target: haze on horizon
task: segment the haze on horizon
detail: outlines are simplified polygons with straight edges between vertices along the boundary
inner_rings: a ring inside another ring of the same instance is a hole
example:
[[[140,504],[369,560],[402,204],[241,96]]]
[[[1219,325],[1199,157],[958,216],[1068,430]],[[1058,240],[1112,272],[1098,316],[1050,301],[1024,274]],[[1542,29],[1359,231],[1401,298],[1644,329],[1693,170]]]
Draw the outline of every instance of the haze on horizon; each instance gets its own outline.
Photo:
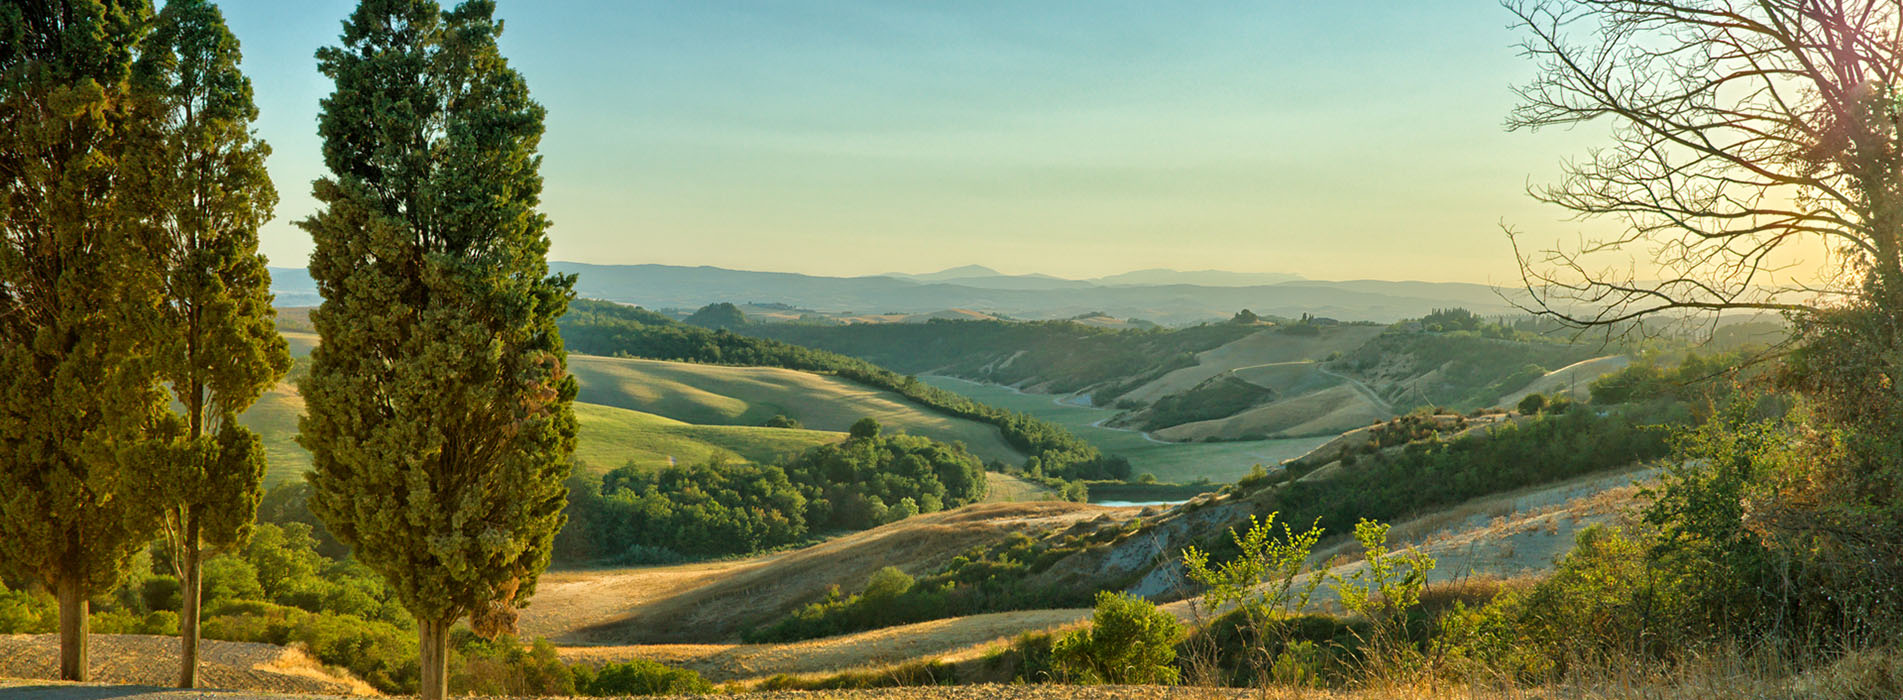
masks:
[[[928,272],[974,263],[1009,273],[1088,278],[1150,268],[1294,273],[1313,279],[1379,279],[1510,283],[1518,280],[1500,222],[1527,228],[1536,242],[1574,236],[1580,229],[1524,196],[1524,186],[1556,178],[1559,162],[1598,141],[1600,131],[1510,135],[1501,128],[1517,84],[1533,71],[1517,54],[1505,13],[1494,2],[1435,0],[1413,3],[1202,2],[898,3],[812,1],[711,3],[597,0],[500,0],[504,49],[547,111],[544,209],[554,221],[552,259],[603,264],[662,263],[843,276]],[[274,266],[303,266],[311,241],[294,223],[316,209],[307,184],[324,174],[314,124],[318,101],[330,90],[311,53],[334,42],[352,0],[313,0],[302,3],[224,3],[224,12],[243,43],[282,202],[262,239]]]

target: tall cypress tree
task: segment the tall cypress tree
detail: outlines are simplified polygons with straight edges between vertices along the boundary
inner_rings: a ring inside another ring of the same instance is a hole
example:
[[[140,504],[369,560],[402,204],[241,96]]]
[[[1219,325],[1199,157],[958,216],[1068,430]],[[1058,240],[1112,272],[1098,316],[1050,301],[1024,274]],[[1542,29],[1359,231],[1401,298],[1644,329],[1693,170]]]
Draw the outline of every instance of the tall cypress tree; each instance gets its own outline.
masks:
[[[265,458],[259,438],[235,420],[290,368],[285,340],[275,331],[268,269],[258,250],[258,228],[269,219],[277,197],[263,163],[269,149],[250,130],[257,113],[249,80],[239,71],[240,49],[217,7],[204,0],[168,0],[134,67],[134,95],[143,117],[136,123],[142,147],[126,159],[147,221],[144,239],[151,261],[162,268],[163,295],[156,356],[176,409],[156,431],[165,441],[147,453],[154,498],[163,508],[163,524],[181,583],[181,688],[197,686],[202,562],[206,552],[239,544],[248,534],[261,497]]]
[[[571,299],[573,278],[548,274],[546,220],[539,212],[542,111],[498,50],[493,1],[471,0],[446,13],[432,0],[364,0],[345,24],[341,45],[318,52],[321,70],[337,87],[322,104],[320,127],[330,174],[313,189],[324,209],[301,224],[315,240],[310,270],[325,301],[310,317],[322,339],[302,387],[307,404],[299,441],[313,452],[311,508],[362,562],[381,574],[420,623],[422,696],[433,700],[444,695],[447,633],[451,623],[474,614],[479,632],[500,628],[531,594],[560,523],[576,429],[571,407],[576,388],[555,323]]]
[[[157,511],[137,495],[139,478],[121,458],[165,410],[164,396],[145,361],[158,285],[138,246],[139,216],[128,199],[122,161],[138,145],[129,138],[134,115],[127,85],[132,55],[150,13],[149,2],[121,0],[64,0],[0,5],[0,201],[0,565],[48,584],[57,594],[60,610],[61,676],[75,681],[88,678],[86,627],[89,596],[118,584],[131,558],[151,537]]]

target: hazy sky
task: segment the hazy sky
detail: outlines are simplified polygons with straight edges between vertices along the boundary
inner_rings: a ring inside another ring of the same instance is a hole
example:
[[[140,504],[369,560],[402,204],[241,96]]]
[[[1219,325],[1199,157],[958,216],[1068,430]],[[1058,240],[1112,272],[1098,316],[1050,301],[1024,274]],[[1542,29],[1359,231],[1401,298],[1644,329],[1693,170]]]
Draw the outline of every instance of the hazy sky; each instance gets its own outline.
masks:
[[[554,221],[552,258],[597,263],[665,263],[842,275],[928,271],[975,262],[1003,270],[1085,277],[1153,267],[1292,272],[1319,279],[1369,278],[1507,282],[1515,271],[1499,222],[1520,226],[1549,241],[1577,230],[1524,196],[1525,183],[1552,180],[1560,161],[1596,140],[1586,133],[1508,134],[1500,125],[1531,65],[1517,56],[1506,13],[1490,0],[1068,2],[500,0],[504,50],[548,110],[544,208]],[[225,0],[222,5],[243,46],[262,112],[259,130],[275,149],[269,165],[283,200],[263,242],[274,265],[301,266],[311,248],[307,235],[290,224],[313,211],[309,182],[323,174],[315,126],[317,101],[331,90],[311,54],[334,42],[354,0]]]

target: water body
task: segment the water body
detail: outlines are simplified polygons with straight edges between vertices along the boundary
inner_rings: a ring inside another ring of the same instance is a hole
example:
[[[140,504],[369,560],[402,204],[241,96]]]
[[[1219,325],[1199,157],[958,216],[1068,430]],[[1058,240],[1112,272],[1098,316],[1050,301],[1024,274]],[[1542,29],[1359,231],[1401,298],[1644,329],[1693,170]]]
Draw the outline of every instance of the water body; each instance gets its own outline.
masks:
[[[920,381],[986,404],[1023,413],[1064,426],[1104,452],[1129,458],[1137,474],[1148,472],[1167,482],[1192,482],[1204,477],[1216,483],[1232,482],[1248,474],[1255,465],[1270,467],[1308,452],[1334,436],[1252,441],[1200,443],[1175,443],[1153,439],[1141,432],[1104,426],[1118,411],[1082,405],[1076,397],[1025,393],[1011,387],[942,376],[919,376]]]

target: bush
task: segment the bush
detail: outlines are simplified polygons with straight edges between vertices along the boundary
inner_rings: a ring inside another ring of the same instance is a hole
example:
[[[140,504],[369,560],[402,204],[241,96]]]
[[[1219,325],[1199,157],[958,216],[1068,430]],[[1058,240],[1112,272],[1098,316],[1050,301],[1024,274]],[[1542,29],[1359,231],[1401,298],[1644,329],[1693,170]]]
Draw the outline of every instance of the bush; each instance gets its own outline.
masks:
[[[623,663],[611,663],[596,669],[586,666],[574,667],[576,691],[583,695],[598,696],[662,695],[706,694],[714,691],[713,686],[694,670],[676,668],[645,660],[636,660]]]
[[[1073,632],[1063,637],[1053,646],[1052,656],[1060,676],[1073,682],[1089,684],[1171,684],[1177,680],[1175,645],[1183,635],[1182,627],[1173,616],[1140,597],[1106,591],[1098,594],[1091,627]]]
[[[527,648],[511,635],[504,635],[494,640],[484,640],[465,630],[457,630],[452,643],[458,653],[452,660],[449,684],[452,693],[499,696],[553,696],[574,694],[578,690],[574,672],[557,657],[555,647],[545,639],[538,639]]]
[[[0,634],[33,634],[50,633],[57,629],[58,613],[56,601],[49,595],[43,592],[32,592],[8,589],[4,584],[0,584]]]

